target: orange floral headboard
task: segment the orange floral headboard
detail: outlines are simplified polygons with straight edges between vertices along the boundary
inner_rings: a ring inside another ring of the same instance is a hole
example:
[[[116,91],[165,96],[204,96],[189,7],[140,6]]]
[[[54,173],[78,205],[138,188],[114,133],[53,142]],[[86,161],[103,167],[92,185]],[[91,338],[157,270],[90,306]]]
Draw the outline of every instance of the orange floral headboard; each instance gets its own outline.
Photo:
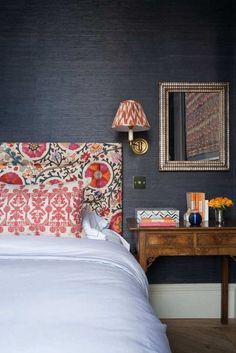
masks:
[[[109,220],[111,229],[121,233],[122,229],[122,145],[117,143],[40,143],[19,142],[15,143],[0,143],[0,182],[15,184],[57,183],[62,180],[68,182],[80,179],[88,179],[88,184],[85,190],[85,202],[90,210],[95,210],[100,215]]]

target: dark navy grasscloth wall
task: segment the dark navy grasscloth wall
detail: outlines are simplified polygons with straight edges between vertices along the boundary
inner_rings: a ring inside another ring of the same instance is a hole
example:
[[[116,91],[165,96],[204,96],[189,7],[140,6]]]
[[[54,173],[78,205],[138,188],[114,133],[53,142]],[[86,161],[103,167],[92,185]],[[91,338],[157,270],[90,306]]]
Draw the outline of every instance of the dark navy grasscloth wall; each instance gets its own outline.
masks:
[[[236,45],[235,8],[234,1],[224,0],[136,0],[116,1],[109,0],[0,0],[0,140],[9,141],[124,141],[124,216],[133,216],[135,207],[177,207],[183,212],[185,208],[185,191],[205,191],[209,198],[215,195],[226,195],[236,200],[235,150],[236,120],[236,66],[235,51]],[[190,173],[159,173],[158,166],[158,81],[230,81],[230,118],[231,168],[229,172]],[[218,282],[220,265],[218,258],[162,258],[154,264],[148,275],[150,282],[172,283],[177,282]],[[119,134],[111,130],[111,123],[120,101],[126,99],[136,99],[141,102],[152,126],[150,132],[143,134],[150,139],[150,150],[146,156],[136,157],[130,151],[126,142],[127,134]],[[134,190],[132,184],[133,175],[144,175],[147,179],[147,190]],[[236,263],[231,262],[231,280],[236,281]],[[229,217],[236,217],[236,207],[228,212]]]

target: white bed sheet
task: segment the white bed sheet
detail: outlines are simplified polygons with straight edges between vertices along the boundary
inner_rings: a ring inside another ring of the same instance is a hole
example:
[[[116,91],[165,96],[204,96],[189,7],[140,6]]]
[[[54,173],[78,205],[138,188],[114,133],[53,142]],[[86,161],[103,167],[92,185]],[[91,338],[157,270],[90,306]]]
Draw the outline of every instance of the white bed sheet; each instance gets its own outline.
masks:
[[[0,352],[11,353],[170,353],[169,345],[166,336],[166,328],[156,317],[148,301],[148,286],[145,274],[130,253],[122,246],[111,242],[85,239],[58,238],[44,237],[5,236],[0,238]]]

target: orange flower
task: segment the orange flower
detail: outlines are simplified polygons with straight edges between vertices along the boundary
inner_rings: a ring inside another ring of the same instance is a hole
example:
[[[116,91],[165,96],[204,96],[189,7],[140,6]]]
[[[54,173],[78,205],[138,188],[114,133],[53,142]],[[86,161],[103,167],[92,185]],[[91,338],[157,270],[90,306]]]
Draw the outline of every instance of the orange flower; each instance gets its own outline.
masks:
[[[233,207],[234,204],[232,200],[226,197],[218,197],[211,199],[209,202],[209,207],[217,209],[221,209],[224,210],[229,207]]]

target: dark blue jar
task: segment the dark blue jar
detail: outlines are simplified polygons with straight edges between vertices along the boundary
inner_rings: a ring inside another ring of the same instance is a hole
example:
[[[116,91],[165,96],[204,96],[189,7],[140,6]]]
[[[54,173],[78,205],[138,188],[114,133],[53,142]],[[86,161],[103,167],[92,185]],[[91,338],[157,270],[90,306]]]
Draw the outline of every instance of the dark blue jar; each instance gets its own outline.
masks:
[[[196,211],[192,211],[189,216],[189,222],[192,226],[196,226],[200,225],[202,221],[202,217],[200,213]]]

